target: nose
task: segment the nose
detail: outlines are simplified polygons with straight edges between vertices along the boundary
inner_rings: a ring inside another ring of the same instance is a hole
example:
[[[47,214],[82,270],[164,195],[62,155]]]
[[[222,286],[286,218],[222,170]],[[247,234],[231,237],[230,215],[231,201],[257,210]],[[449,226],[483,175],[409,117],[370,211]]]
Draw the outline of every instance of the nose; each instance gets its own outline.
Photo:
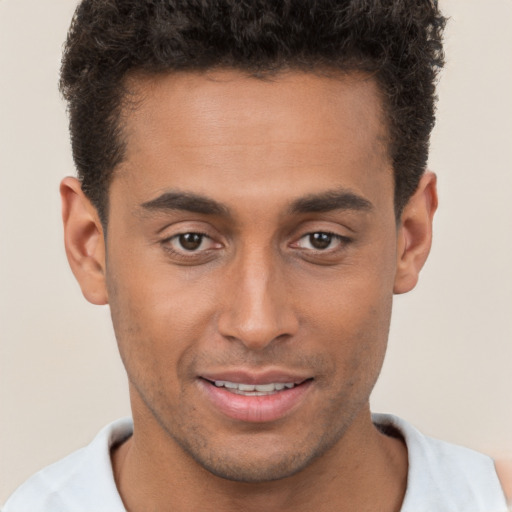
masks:
[[[238,258],[229,272],[229,277],[223,282],[229,282],[224,292],[227,299],[221,313],[218,318],[218,327],[221,335],[232,340],[237,340],[251,350],[260,351],[264,349],[275,341],[289,338],[295,334],[299,323],[294,307],[290,284],[286,280],[282,270],[269,251],[250,251]]]

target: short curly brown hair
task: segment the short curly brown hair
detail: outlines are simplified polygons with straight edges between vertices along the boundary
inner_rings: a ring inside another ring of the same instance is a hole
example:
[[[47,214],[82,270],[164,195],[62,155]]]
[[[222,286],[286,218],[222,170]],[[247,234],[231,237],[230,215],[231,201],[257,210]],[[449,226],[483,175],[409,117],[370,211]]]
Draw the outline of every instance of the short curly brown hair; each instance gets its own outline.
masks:
[[[388,122],[389,148],[395,174],[395,209],[398,216],[416,188],[427,163],[430,134],[434,124],[436,76],[444,62],[442,35],[445,23],[435,0],[83,0],[77,7],[68,35],[62,62],[60,88],[68,104],[73,155],[83,190],[97,209],[103,222],[107,222],[108,190],[114,168],[122,161],[125,148],[119,119],[125,94],[124,85],[127,74],[139,70],[151,73],[228,68],[243,70],[257,76],[291,69],[306,70],[328,69],[346,71],[358,70],[373,74],[379,86]]]

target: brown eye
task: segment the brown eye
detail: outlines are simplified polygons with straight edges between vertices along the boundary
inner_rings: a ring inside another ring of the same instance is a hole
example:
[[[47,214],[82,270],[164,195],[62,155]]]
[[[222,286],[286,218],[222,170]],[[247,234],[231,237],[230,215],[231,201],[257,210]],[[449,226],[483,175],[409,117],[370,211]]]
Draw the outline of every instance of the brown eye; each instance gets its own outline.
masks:
[[[326,252],[324,253],[335,251],[350,243],[350,239],[347,237],[333,233],[317,231],[319,232],[316,232],[309,233],[301,237],[294,245],[304,250]]]
[[[327,249],[330,245],[333,239],[334,238],[332,234],[320,232],[316,232],[318,233],[313,233],[309,235],[309,243],[314,249],[321,250]]]
[[[223,244],[216,241],[208,235],[200,232],[192,232],[178,233],[160,241],[161,246],[173,262],[180,264],[199,265],[210,261],[221,253],[218,252],[224,248]]]
[[[187,251],[194,251],[200,248],[204,238],[204,235],[197,233],[186,233],[178,236],[177,241],[181,247],[183,249]]]

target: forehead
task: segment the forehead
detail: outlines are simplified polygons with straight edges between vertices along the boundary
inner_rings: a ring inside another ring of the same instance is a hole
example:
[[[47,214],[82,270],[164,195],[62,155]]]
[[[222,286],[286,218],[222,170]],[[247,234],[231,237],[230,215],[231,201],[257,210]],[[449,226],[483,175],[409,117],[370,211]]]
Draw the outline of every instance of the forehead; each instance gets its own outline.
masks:
[[[348,187],[344,180],[352,181],[349,188],[372,181],[375,172],[391,174],[387,150],[387,133],[380,96],[374,80],[360,74],[329,76],[299,72],[288,72],[261,79],[232,70],[197,73],[178,73],[154,76],[133,75],[127,82],[131,104],[124,112],[123,127],[126,144],[125,160],[113,179],[131,183],[144,200],[168,187],[181,188],[207,194],[220,183],[228,184],[234,180],[240,185],[240,199],[242,190],[271,194],[270,185],[277,191],[281,185],[322,190],[334,186]]]
[[[267,131],[270,121],[285,121],[288,135],[295,135],[307,142],[314,131],[318,132],[327,122],[341,126],[357,118],[359,128],[371,136],[377,133],[380,141],[385,142],[386,132],[382,105],[377,85],[374,79],[359,72],[322,74],[291,71],[259,78],[234,70],[219,70],[200,72],[182,72],[159,75],[133,74],[126,80],[128,96],[132,101],[127,104],[124,119],[128,134],[137,136],[151,128],[150,123],[172,120],[175,131],[172,135],[191,135],[182,128],[203,125],[214,142],[221,128],[225,136],[233,128],[241,141],[248,138],[252,141],[257,137],[267,140],[270,136],[281,134]],[[208,133],[195,133],[196,137]]]

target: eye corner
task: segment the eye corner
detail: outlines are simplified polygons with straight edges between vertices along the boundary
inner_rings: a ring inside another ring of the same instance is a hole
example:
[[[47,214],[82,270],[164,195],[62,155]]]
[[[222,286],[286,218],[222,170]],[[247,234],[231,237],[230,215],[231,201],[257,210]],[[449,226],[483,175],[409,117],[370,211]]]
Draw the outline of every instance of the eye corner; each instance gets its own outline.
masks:
[[[352,242],[352,238],[344,235],[327,230],[315,230],[304,234],[297,239],[290,245],[293,247],[308,251],[323,253],[324,252],[330,252],[335,251]]]
[[[169,258],[175,263],[185,265],[199,265],[211,261],[215,256],[215,252],[223,248],[225,246],[208,234],[197,230],[190,229],[175,233],[164,238],[159,241],[159,245]]]

